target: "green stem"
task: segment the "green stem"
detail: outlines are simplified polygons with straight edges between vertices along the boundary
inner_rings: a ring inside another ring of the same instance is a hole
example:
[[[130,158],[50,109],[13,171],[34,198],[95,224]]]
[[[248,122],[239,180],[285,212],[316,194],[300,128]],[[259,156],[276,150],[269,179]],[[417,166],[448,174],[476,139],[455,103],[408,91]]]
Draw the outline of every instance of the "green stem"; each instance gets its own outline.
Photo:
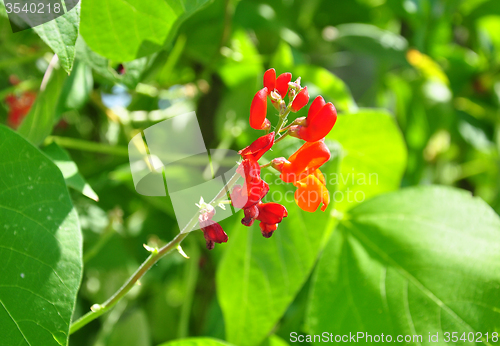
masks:
[[[188,232],[181,232],[170,242],[157,251],[152,253],[141,265],[137,270],[117,292],[105,302],[102,304],[93,306],[92,310],[71,324],[70,330],[70,334],[75,332],[109,310],[125,296],[142,276],[161,258],[172,250],[177,248],[177,247],[188,234]],[[187,228],[192,230],[198,221],[196,217],[194,217],[188,224],[185,229]]]
[[[49,144],[53,142],[64,148],[74,149],[91,152],[121,156],[128,156],[128,150],[126,147],[114,146],[102,143],[88,141],[69,137],[50,136],[46,138],[45,144]]]
[[[177,247],[191,231],[193,231],[198,222],[198,213],[196,213],[184,228],[174,239],[164,246],[156,251],[153,251],[150,255],[127,281],[115,294],[102,304],[97,304],[93,306],[89,312],[71,324],[70,329],[70,334],[75,332],[112,308],[115,304],[121,300],[155,263],[168,253]],[[213,199],[210,203],[212,205],[216,203],[219,198],[227,196],[229,189],[235,184],[239,177],[239,176],[236,172],[227,183]]]

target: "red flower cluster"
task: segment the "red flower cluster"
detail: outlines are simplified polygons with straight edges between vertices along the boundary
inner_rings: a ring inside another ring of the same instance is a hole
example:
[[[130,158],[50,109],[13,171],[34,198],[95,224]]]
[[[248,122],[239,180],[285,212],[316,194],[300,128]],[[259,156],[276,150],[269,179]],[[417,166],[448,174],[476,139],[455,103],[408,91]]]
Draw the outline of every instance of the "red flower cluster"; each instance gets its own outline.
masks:
[[[330,152],[323,139],[334,126],[338,114],[332,103],[326,103],[322,96],[316,97],[310,106],[307,117],[296,118],[289,126],[281,128],[290,112],[297,112],[309,103],[308,89],[300,87],[300,78],[293,83],[291,73],[284,73],[276,77],[275,69],[269,69],[264,73],[263,83],[264,87],[256,93],[251,104],[249,121],[252,128],[269,132],[272,123],[267,119],[267,97],[271,98],[272,103],[279,112],[280,121],[276,128],[276,132],[269,133],[257,139],[249,146],[239,151],[242,161],[236,172],[244,178],[244,185],[235,185],[230,194],[233,207],[243,209],[244,217],[241,222],[246,226],[252,226],[256,219],[260,222],[260,228],[264,237],[270,238],[284,217],[289,216],[286,207],[276,202],[263,203],[262,200],[269,191],[269,186],[261,177],[261,167],[257,162],[275,143],[275,136],[279,136],[279,140],[288,135],[302,139],[306,142],[292,155],[287,159],[283,157],[273,159],[266,167],[270,165],[281,173],[280,177],[284,182],[291,183],[297,187],[294,197],[298,206],[305,211],[313,212],[320,208],[324,212],[330,202],[330,198],[325,179],[319,168],[330,159]],[[213,248],[213,243],[227,242],[227,236],[219,225],[211,220],[213,213],[200,214],[200,224],[204,233],[208,248]],[[288,106],[283,99],[288,95]],[[280,136],[281,131],[286,132]]]
[[[30,110],[32,105],[36,98],[36,94],[27,90],[18,96],[12,94],[6,95],[5,101],[9,109],[8,116],[8,125],[13,128],[17,128]]]
[[[255,220],[260,221],[260,225],[261,231],[264,237],[269,238],[277,228],[278,224],[289,214],[284,206],[277,203],[262,203],[261,201],[269,191],[269,186],[260,176],[260,167],[253,157],[249,157],[244,159],[236,171],[245,179],[244,186],[236,185],[231,192],[231,199],[234,207],[243,209],[245,217],[242,220],[242,224],[246,226],[252,226]],[[251,151],[252,147],[260,158],[269,148],[266,139],[271,134],[274,138],[274,132],[258,139],[250,146],[239,152]],[[259,143],[261,145],[259,150]]]

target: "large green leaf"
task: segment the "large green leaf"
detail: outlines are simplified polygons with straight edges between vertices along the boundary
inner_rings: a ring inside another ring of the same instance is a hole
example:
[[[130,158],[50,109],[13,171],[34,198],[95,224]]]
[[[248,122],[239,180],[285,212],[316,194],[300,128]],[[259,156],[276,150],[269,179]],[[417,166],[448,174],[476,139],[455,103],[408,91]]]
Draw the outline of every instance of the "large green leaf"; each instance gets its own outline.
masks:
[[[468,192],[447,187],[430,186],[412,188],[377,197],[351,210],[349,219],[344,220],[333,234],[319,262],[314,277],[309,311],[307,318],[309,333],[319,333],[325,331],[337,335],[361,332],[373,335],[391,335],[394,342],[397,335],[423,335],[423,340],[427,345],[429,332],[433,335],[439,333],[440,344],[445,344],[443,332],[457,332],[458,338],[464,333],[482,333],[485,344],[496,344],[491,339],[491,333],[500,329],[500,224],[500,219],[490,207],[479,198],[473,198]],[[489,342],[486,343],[485,333],[489,333]],[[474,340],[479,339],[479,334],[474,334]]]
[[[75,47],[78,34],[80,19],[80,3],[79,3],[65,14],[55,19],[41,25],[36,26],[33,29],[40,37],[58,56],[61,65],[68,74],[71,72],[75,56]]]
[[[342,156],[340,172],[338,175],[328,175],[326,178],[331,185],[338,184],[338,189],[332,196],[337,210],[344,211],[366,199],[381,193],[394,190],[398,188],[406,166],[407,152],[403,137],[392,116],[383,110],[371,109],[360,109],[358,113],[344,115],[340,115],[335,126],[326,139],[339,142],[342,149]]]
[[[339,174],[337,161],[326,163],[321,169],[326,176],[332,200],[336,198],[338,203],[333,202],[326,212],[307,213],[297,207],[293,199],[294,187],[290,184],[285,185],[276,175],[266,170],[262,172],[262,176],[270,185],[270,191],[264,201],[273,201],[281,203],[287,207],[289,213],[271,239],[266,239],[261,236],[257,223],[249,228],[242,226],[239,220],[235,223],[224,222],[224,226],[231,232],[228,246],[217,272],[217,294],[225,319],[227,340],[239,345],[257,345],[266,337],[284,313],[309,275],[323,243],[323,237],[335,226],[334,208],[344,211],[356,202],[349,199],[356,197],[352,191],[363,191],[364,198],[397,188],[405,165],[406,151],[398,130],[394,122],[386,113],[364,110],[359,113],[341,116],[332,133],[327,140],[335,159],[342,153],[341,174]],[[298,140],[291,138],[281,142],[270,152],[266,153],[265,158],[270,159],[279,156],[289,157],[301,144]],[[378,183],[373,177],[373,184],[360,184],[357,173],[368,177],[370,173],[378,174]],[[342,176],[349,177],[355,173],[355,181],[342,183]],[[339,192],[333,193],[337,182],[339,186]],[[348,195],[347,187],[351,189],[351,196]]]
[[[88,0],[83,2],[81,12],[81,34],[92,50],[109,59],[119,62],[129,61],[160,51],[173,35],[182,21],[211,1],[209,0],[151,0],[147,1],[139,0]]]
[[[230,344],[223,341],[211,338],[187,338],[189,339],[177,340],[161,344],[160,346],[231,346]]]
[[[46,85],[45,89],[40,91],[30,111],[19,127],[18,132],[35,145],[39,145],[52,131],[53,127],[60,116],[59,108],[58,106],[59,98],[62,92],[64,83],[67,77],[63,69],[54,69]]]
[[[0,315],[0,324],[2,332],[2,345],[67,345],[70,322],[82,273],[82,242],[77,214],[73,207],[63,178],[58,168],[43,154],[10,129],[0,125]]]

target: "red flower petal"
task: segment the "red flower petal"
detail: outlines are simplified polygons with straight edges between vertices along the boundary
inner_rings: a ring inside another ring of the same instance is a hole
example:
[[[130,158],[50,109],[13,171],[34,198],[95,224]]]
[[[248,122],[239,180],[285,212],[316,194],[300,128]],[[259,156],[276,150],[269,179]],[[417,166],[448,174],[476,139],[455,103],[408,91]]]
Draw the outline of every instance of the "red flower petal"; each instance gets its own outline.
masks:
[[[282,99],[284,99],[288,91],[289,85],[287,84],[291,81],[292,75],[292,74],[287,72],[282,74],[277,77],[276,82],[275,88],[278,92],[280,95]]]
[[[266,125],[267,105],[267,98],[268,90],[267,88],[263,88],[256,93],[252,101],[250,109],[250,116],[249,121],[252,128],[257,130],[264,129]]]
[[[312,119],[306,119],[306,126],[298,126],[298,137],[308,142],[318,141],[326,136],[331,130],[335,124],[337,119],[337,113],[335,108],[332,103],[328,103],[320,109]]]
[[[261,221],[268,224],[276,224],[281,222],[288,214],[287,209],[282,205],[278,203],[272,202],[268,202],[270,203],[266,203],[258,204],[257,206],[259,210],[258,217],[257,215],[257,220]]]
[[[330,152],[323,140],[312,142],[307,142],[288,159],[289,162],[284,162],[281,167],[281,179],[286,182],[294,182],[303,179],[317,169],[323,164],[329,160],[330,156]]]
[[[275,89],[276,81],[276,72],[274,68],[270,68],[272,69],[268,69],[264,74],[263,79],[263,84],[265,88],[267,88],[269,94]]]
[[[273,146],[274,142],[274,131],[264,136],[260,137],[256,140],[249,146],[239,151],[239,153],[243,159],[251,159],[255,161],[259,160],[265,152],[266,152]]]
[[[296,112],[305,106],[309,101],[309,95],[307,89],[307,87],[304,87],[295,97],[292,103],[292,104],[291,108],[293,112]]]

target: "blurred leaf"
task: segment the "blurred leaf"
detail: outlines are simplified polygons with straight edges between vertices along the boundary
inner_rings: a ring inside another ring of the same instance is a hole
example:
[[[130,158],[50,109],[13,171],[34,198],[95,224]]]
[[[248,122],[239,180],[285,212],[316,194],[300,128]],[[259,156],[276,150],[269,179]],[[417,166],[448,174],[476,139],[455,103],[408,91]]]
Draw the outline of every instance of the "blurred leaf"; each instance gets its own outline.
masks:
[[[247,34],[243,31],[236,31],[230,41],[230,47],[224,47],[223,53],[227,58],[223,63],[219,69],[221,77],[227,86],[232,87],[250,78],[261,74],[263,69],[260,55]]]
[[[422,53],[415,49],[410,49],[407,53],[407,59],[409,63],[421,72],[426,79],[433,80],[437,81],[446,85],[450,85],[448,78],[439,65],[430,57]]]
[[[63,89],[64,81],[66,80],[67,76],[63,69],[54,69],[46,86],[45,89],[40,91],[30,111],[19,127],[18,132],[35,145],[39,145],[52,131],[53,127],[60,115],[57,111],[58,101]]]
[[[8,345],[28,344],[34,346],[67,345],[69,332],[69,327],[81,278],[82,268],[81,252],[82,242],[77,214],[72,205],[62,176],[59,170],[48,158],[13,131],[0,124],[0,155],[2,159],[0,163],[0,222],[2,230],[0,234],[0,322],[2,328],[2,343]]]
[[[490,333],[490,338],[487,344],[491,344],[491,333],[500,327],[498,304],[500,297],[498,288],[500,280],[500,221],[498,215],[480,199],[474,198],[467,192],[438,186],[412,188],[378,197],[364,203],[352,210],[349,219],[344,220],[333,234],[319,262],[314,276],[308,318],[309,333],[319,333],[326,330],[336,335],[362,332],[372,335],[392,335],[394,342],[397,335],[423,335],[425,344],[429,334],[439,333],[439,342],[443,340],[443,332],[456,332],[460,335],[471,332]]]
[[[106,343],[106,346],[138,346],[136,345],[147,346],[152,345],[148,323],[147,316],[144,310],[140,309],[134,311],[128,315],[124,314],[124,315],[113,328],[113,329]]]
[[[178,27],[183,20],[210,2],[210,0],[151,0],[146,2],[139,0],[128,0],[124,3],[120,0],[88,0],[83,2],[81,14],[82,18],[80,27],[81,33],[87,43],[94,51],[111,60],[118,62],[130,61],[162,50],[165,45],[174,35]]]
[[[387,30],[383,30],[374,25],[366,24],[351,23],[337,26],[338,33],[334,42],[341,45],[356,51],[375,56],[377,58],[384,61],[390,61],[394,62],[405,63],[405,52],[408,45],[407,40],[403,37]]]
[[[61,171],[68,187],[70,187],[80,192],[84,195],[93,200],[98,201],[99,199],[97,195],[89,184],[85,180],[79,172],[78,168],[66,151],[54,142],[43,148],[42,151],[51,158]]]
[[[78,35],[78,31],[80,22],[80,2],[73,9],[61,16],[44,24],[36,26],[33,29],[40,37],[58,56],[61,64],[65,71],[69,74],[72,70],[75,57],[75,47]]]
[[[337,108],[341,110],[356,111],[357,106],[348,88],[342,80],[329,71],[321,67],[309,65],[301,65],[293,68],[294,79],[300,76],[302,86],[308,86],[310,96],[322,94],[327,101],[331,101],[335,106]]]
[[[100,75],[114,83],[120,83],[132,89],[136,87],[144,72],[154,60],[156,54],[141,58],[128,62],[123,63],[124,70],[124,74],[120,74],[111,66],[112,64],[109,60],[91,50],[89,46],[85,42],[81,36],[80,36],[77,42],[77,46],[78,58],[82,60],[96,71]]]
[[[286,346],[288,345],[287,342],[278,336],[276,335],[271,335],[266,341],[264,344],[264,346]]]
[[[62,93],[61,92],[58,108],[59,108],[58,113],[62,113],[69,110],[78,110],[82,108],[88,100],[93,87],[93,82],[92,71],[86,64],[77,61],[72,72],[65,82]]]
[[[278,73],[282,72],[289,71],[293,68],[294,64],[294,59],[293,54],[291,48],[289,44],[283,41],[281,41],[278,46],[273,56],[270,64],[270,68],[275,68]]]
[[[187,339],[171,341],[171,342],[164,343],[158,346],[231,346],[231,344],[225,342],[220,340],[209,338],[187,338]]]
[[[332,196],[336,209],[344,212],[360,202],[381,193],[396,190],[400,185],[401,179],[406,167],[407,152],[403,138],[401,133],[392,117],[385,111],[374,109],[362,109],[357,113],[339,116],[334,128],[326,138],[340,143],[342,154],[339,175],[327,176],[327,182],[332,185],[338,183],[338,189]]]

